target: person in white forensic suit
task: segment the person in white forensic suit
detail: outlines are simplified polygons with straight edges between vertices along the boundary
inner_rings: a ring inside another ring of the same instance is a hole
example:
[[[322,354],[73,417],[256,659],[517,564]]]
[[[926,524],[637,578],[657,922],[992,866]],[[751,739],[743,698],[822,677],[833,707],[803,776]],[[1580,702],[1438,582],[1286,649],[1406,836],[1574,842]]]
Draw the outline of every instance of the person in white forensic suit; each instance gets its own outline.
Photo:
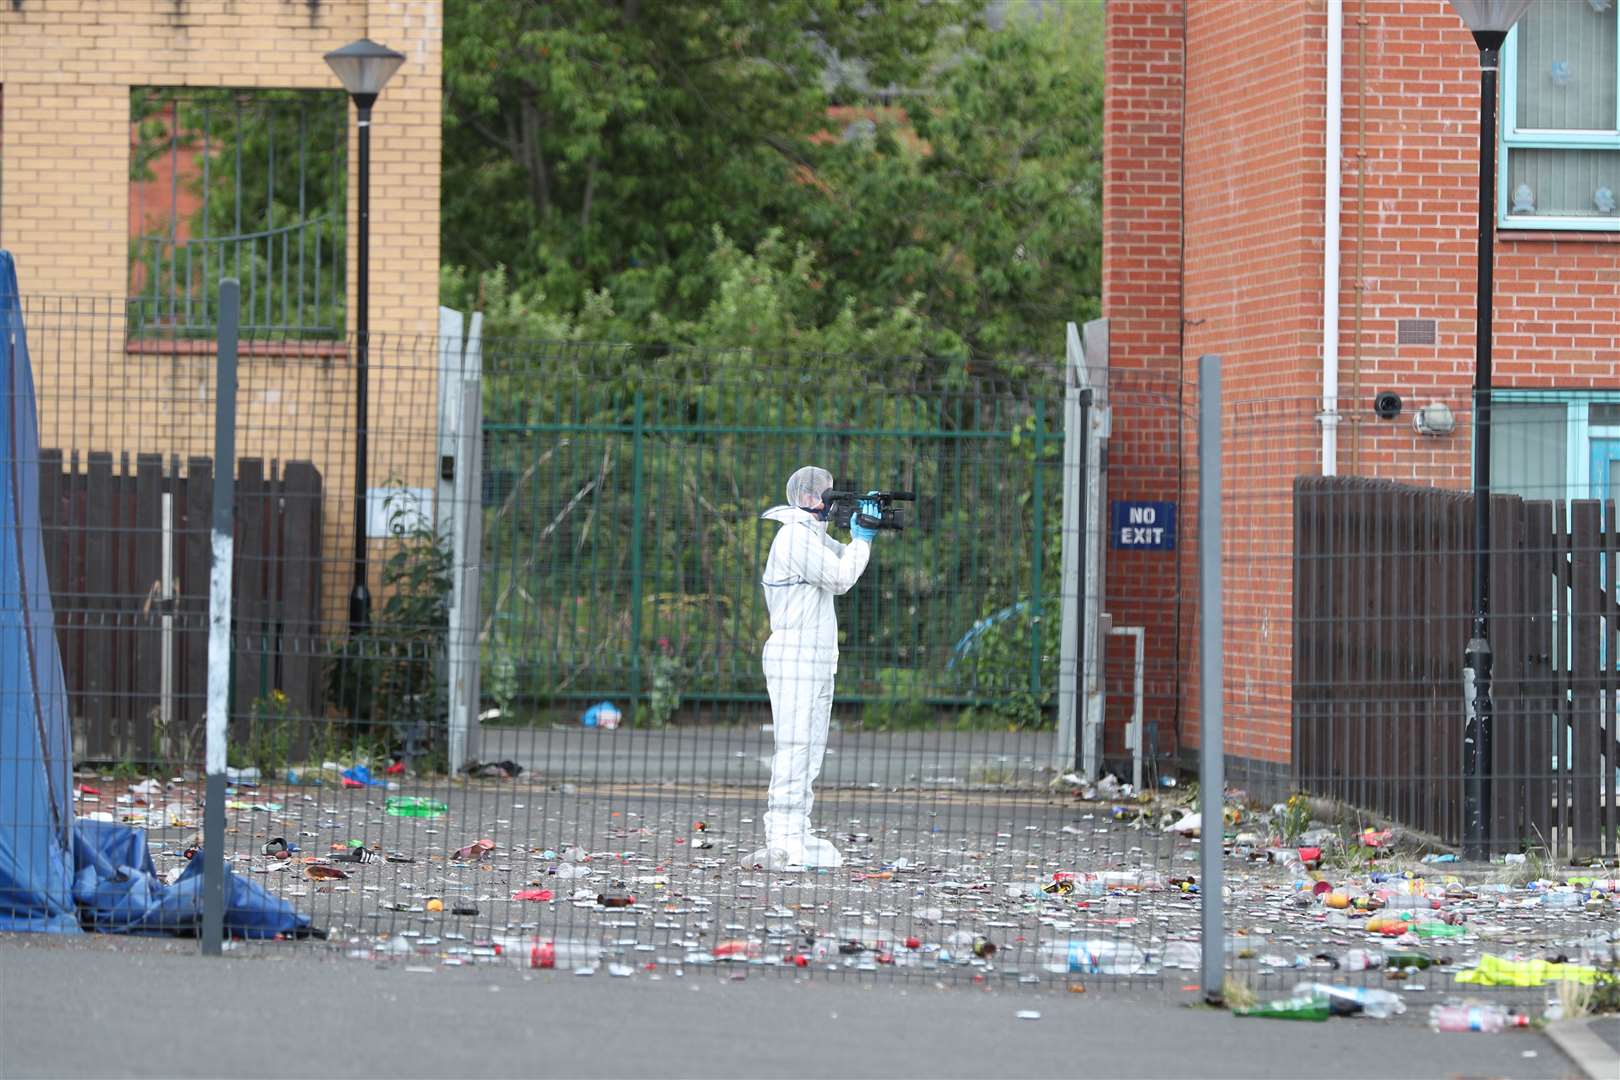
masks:
[[[761,657],[772,707],[775,748],[765,817],[765,847],[753,853],[745,864],[775,870],[841,866],[843,857],[830,841],[811,835],[810,818],[814,799],[813,786],[821,770],[827,740],[838,654],[838,630],[833,598],[849,591],[867,566],[876,532],[851,517],[851,541],[847,546],[827,535],[827,513],[822,496],[834,483],[828,470],[808,465],[794,472],[786,484],[787,503],[761,515],[782,525],[772,543],[761,580],[770,619],[771,634]],[[873,502],[861,502],[858,512],[877,517],[880,508]]]

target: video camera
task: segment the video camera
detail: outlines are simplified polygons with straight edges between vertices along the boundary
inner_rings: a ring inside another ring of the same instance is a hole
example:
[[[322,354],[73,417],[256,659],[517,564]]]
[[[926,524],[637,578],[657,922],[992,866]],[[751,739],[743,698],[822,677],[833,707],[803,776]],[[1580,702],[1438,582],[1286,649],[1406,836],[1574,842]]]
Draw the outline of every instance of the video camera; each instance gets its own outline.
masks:
[[[862,527],[901,532],[905,524],[901,509],[893,505],[898,502],[916,502],[914,492],[901,492],[873,490],[863,494],[855,489],[856,485],[846,483],[839,487],[828,489],[822,493],[822,502],[826,509],[827,519],[841,528],[847,528],[853,517]],[[881,513],[876,517],[858,512],[859,504],[865,501],[876,502]]]

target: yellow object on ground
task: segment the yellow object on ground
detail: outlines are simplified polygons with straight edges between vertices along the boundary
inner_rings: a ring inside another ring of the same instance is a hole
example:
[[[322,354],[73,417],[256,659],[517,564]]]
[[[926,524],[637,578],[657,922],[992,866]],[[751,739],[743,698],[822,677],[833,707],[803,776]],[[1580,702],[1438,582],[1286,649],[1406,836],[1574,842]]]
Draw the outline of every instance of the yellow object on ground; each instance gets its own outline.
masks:
[[[1597,971],[1595,967],[1570,963],[1559,963],[1542,960],[1513,960],[1490,954],[1480,956],[1477,966],[1457,973],[1455,981],[1479,985],[1528,987],[1540,986],[1552,981],[1573,981],[1590,984],[1595,982]]]

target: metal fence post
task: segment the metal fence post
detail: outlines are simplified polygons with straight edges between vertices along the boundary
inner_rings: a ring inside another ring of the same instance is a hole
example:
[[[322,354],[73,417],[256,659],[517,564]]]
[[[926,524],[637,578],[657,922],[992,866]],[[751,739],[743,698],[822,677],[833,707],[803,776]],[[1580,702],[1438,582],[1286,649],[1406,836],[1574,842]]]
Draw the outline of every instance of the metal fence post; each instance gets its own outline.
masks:
[[[1030,694],[1038,701],[1040,694],[1041,673],[1043,544],[1044,520],[1042,469],[1045,428],[1045,400],[1039,398],[1035,403],[1035,423],[1033,439],[1034,466],[1033,473],[1033,544],[1031,568],[1031,596],[1030,613],[1031,653]]]
[[[632,486],[631,589],[630,672],[631,684],[629,698],[631,719],[638,719],[641,691],[641,668],[640,647],[642,623],[643,572],[642,559],[643,529],[643,490],[644,399],[642,391],[636,390],[634,401],[632,464]]]
[[[441,309],[441,326],[454,332],[453,372],[441,381],[441,392],[449,397],[444,422],[450,437],[441,437],[442,453],[448,453],[454,483],[449,486],[440,517],[447,521],[452,540],[452,596],[448,622],[449,684],[449,761],[455,770],[480,757],[479,672],[479,583],[482,552],[482,469],[481,313],[473,313],[466,341],[462,342],[460,313]],[[441,347],[441,357],[453,350]]]
[[[231,669],[231,612],[234,529],[234,489],[238,330],[240,315],[240,288],[235,279],[221,281],[217,347],[214,455],[206,715],[206,778],[204,820],[204,858],[202,952],[208,955],[221,955],[224,933],[225,868],[223,859],[228,721],[227,708]]]
[[[1089,554],[1086,536],[1089,526],[1089,464],[1090,420],[1093,392],[1088,386],[1078,392],[1080,435],[1078,451],[1077,548],[1077,644],[1074,685],[1074,769],[1091,780],[1091,771],[1087,769],[1088,725],[1085,721],[1087,709],[1087,654],[1088,602],[1086,586]]]
[[[1222,999],[1226,956],[1223,903],[1224,762],[1223,733],[1223,628],[1221,550],[1222,531],[1221,508],[1222,461],[1220,357],[1206,354],[1199,360],[1199,495],[1198,556],[1200,599],[1200,795],[1202,991],[1206,1001],[1217,1005]]]

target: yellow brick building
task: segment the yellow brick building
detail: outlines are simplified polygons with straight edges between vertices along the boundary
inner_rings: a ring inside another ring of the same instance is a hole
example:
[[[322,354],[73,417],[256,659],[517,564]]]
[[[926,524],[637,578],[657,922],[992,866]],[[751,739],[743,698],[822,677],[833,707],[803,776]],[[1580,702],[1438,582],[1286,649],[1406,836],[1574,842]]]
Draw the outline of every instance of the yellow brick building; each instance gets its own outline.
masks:
[[[34,305],[29,330],[39,401],[42,447],[67,451],[209,456],[212,446],[212,344],[208,342],[126,341],[122,310],[130,276],[131,92],[140,87],[339,89],[322,54],[365,36],[399,51],[407,58],[375,104],[371,142],[370,325],[373,335],[369,482],[431,486],[436,418],[442,3],[427,0],[0,0],[0,245],[15,255],[24,298],[61,298]],[[238,456],[312,460],[323,475],[324,609],[341,620],[349,587],[347,557],[352,541],[353,356],[341,342],[290,344],[272,339],[244,342],[240,367]],[[346,304],[353,330],[358,222],[357,148],[350,105]]]

